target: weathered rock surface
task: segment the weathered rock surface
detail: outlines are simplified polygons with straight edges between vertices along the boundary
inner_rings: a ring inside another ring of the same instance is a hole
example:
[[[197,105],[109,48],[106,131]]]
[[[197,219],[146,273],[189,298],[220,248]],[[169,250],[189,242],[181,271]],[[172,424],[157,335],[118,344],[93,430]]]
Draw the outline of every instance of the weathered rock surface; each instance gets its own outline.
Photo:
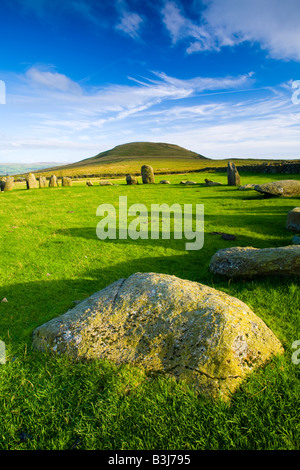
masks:
[[[251,247],[233,247],[219,250],[212,258],[210,264],[210,270],[215,274],[224,275],[231,278],[237,277],[246,278],[258,275],[293,275],[300,276],[300,246],[290,245],[285,247],[258,249]]]
[[[300,207],[296,207],[289,212],[287,216],[286,228],[289,230],[298,231],[299,233],[300,229]]]
[[[238,189],[239,190],[243,191],[252,190],[254,189],[255,184],[244,184],[246,185],[239,186]]]
[[[187,180],[188,181],[184,180],[183,180],[179,183],[181,184],[188,185],[196,185],[197,183],[198,182]]]
[[[14,177],[12,176],[7,176],[3,186],[3,191],[12,191],[14,187]]]
[[[57,187],[58,185],[58,181],[56,175],[52,175],[49,181],[49,187]]]
[[[134,185],[138,184],[138,181],[136,177],[132,175],[128,174],[127,176],[126,174],[126,181],[127,185]]]
[[[65,187],[71,187],[72,185],[72,179],[68,177],[63,177],[62,180],[62,186]]]
[[[29,173],[26,178],[26,183],[27,189],[34,189],[38,188],[38,183],[36,179],[34,174],[33,173]]]
[[[255,190],[268,196],[280,196],[285,197],[300,196],[300,181],[294,180],[282,180],[253,186]]]
[[[141,168],[141,172],[142,180],[143,184],[151,184],[155,183],[155,180],[153,168],[149,165],[143,165]]]
[[[247,375],[270,360],[272,356],[283,352],[282,345],[265,323],[251,311],[249,307],[238,299],[204,285],[175,277],[170,275],[151,273],[136,273],[126,279],[120,279],[77,305],[66,313],[46,323],[35,330],[33,334],[33,347],[38,350],[66,354],[78,360],[104,358],[117,364],[128,363],[139,366],[150,372],[162,372],[186,381],[202,393],[214,398],[219,397],[226,399],[234,392]]]
[[[205,179],[205,186],[211,187],[212,186],[219,186],[223,184],[219,182],[210,181],[212,180]]]
[[[39,186],[40,188],[44,188],[47,187],[47,180],[45,176],[40,176],[39,179]]]
[[[236,167],[234,163],[232,162],[228,162],[227,169],[227,175],[228,185],[231,186],[240,186],[241,182],[240,176]]]

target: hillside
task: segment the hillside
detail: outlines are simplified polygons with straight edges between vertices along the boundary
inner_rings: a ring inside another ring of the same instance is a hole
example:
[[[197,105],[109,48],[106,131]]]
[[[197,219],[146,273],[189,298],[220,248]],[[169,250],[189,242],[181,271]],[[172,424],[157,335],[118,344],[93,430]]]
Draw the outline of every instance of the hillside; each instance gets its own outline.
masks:
[[[91,176],[121,176],[130,173],[139,174],[141,166],[146,163],[152,165],[156,173],[162,173],[180,171],[193,170],[208,164],[211,160],[203,156],[176,145],[164,143],[135,142],[117,146],[107,151],[102,152],[92,157],[70,164],[48,168],[42,171],[34,172],[37,174],[43,174],[47,176],[53,172],[58,176],[68,175],[73,177],[86,175]]]

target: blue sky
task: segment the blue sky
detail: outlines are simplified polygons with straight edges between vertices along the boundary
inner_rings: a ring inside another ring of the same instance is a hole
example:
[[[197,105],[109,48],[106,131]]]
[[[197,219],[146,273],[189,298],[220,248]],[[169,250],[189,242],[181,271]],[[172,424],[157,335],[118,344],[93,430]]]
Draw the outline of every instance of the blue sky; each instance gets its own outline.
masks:
[[[0,163],[69,162],[84,159],[123,143],[144,141],[173,143],[212,158],[300,158],[300,0],[110,0],[0,0]]]

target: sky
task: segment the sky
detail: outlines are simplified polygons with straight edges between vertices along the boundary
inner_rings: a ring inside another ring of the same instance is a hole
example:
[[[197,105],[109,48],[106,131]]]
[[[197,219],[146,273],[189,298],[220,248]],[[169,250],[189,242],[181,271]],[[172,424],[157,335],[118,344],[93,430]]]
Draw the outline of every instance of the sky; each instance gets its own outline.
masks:
[[[300,0],[33,0],[0,0],[0,163],[73,162],[90,157],[124,143],[144,141],[176,144],[210,158],[259,158],[300,159]]]

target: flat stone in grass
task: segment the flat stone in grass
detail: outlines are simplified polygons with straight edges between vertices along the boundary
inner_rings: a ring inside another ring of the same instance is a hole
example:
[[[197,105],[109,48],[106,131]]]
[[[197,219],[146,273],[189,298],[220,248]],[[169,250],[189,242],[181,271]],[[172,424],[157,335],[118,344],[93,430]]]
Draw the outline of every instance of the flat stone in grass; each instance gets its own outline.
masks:
[[[93,182],[90,180],[89,179],[86,183],[86,186],[93,186]]]
[[[34,189],[38,188],[38,183],[34,174],[33,173],[29,173],[26,178],[26,183],[27,189]]]
[[[170,181],[166,180],[162,180],[158,183],[161,184],[170,184]]]
[[[37,328],[33,334],[33,347],[38,350],[68,355],[77,360],[105,359],[117,364],[129,364],[140,367],[151,373],[165,373],[190,384],[198,391],[212,398],[222,397],[226,401],[251,372],[267,363],[275,355],[284,353],[281,343],[261,319],[243,302],[222,292],[207,286],[165,274],[149,273],[136,273],[125,279],[121,279],[89,297],[64,314]]]
[[[278,181],[267,183],[260,185],[255,185],[254,188],[257,191],[265,195],[270,197],[275,196],[287,197],[300,196],[300,181],[294,180],[281,180]]]
[[[143,165],[141,168],[141,172],[142,180],[143,184],[154,184],[155,182],[154,172],[152,167],[149,165]]]
[[[113,183],[109,181],[105,180],[101,180],[99,183],[100,186],[109,186],[113,185]]]
[[[58,187],[58,181],[56,175],[52,175],[49,182],[49,187]]]
[[[210,181],[212,180],[205,179],[205,186],[209,187],[218,186],[222,185],[222,183],[218,182]]]
[[[287,216],[286,228],[289,230],[296,231],[300,231],[300,207],[296,207],[289,212]]]
[[[239,185],[238,190],[245,191],[250,190],[254,190],[254,188],[255,184],[246,184],[241,186],[240,187]]]
[[[285,247],[259,249],[251,247],[233,247],[219,250],[212,258],[210,264],[210,270],[215,274],[223,275],[230,278],[249,278],[260,275],[300,276],[300,246],[294,245],[285,246]]]

